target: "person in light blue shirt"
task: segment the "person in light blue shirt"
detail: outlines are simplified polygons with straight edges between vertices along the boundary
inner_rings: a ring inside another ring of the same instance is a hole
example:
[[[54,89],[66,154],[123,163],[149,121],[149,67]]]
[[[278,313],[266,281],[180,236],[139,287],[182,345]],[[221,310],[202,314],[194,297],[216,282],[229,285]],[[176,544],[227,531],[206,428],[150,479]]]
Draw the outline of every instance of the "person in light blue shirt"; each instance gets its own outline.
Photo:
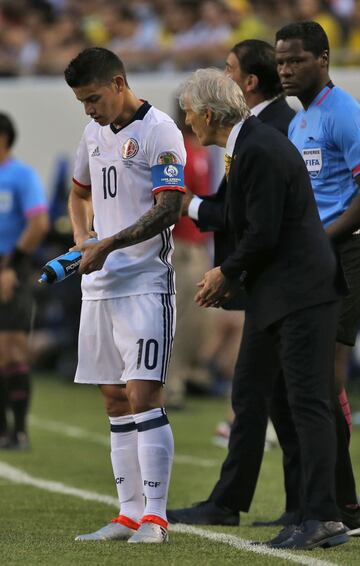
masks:
[[[28,449],[28,441],[26,422],[30,397],[30,384],[27,334],[30,328],[33,302],[29,279],[29,271],[31,256],[43,239],[48,229],[47,203],[42,185],[36,172],[28,165],[12,157],[12,148],[16,138],[16,132],[13,122],[7,114],[0,113],[0,449]],[[10,408],[13,414],[13,430],[8,431],[7,413]]]
[[[288,133],[289,137],[302,154],[310,176],[320,216],[325,227],[329,227],[345,213],[358,193],[360,168],[360,104],[349,94],[329,81],[314,98],[310,105],[297,113],[290,124]],[[350,226],[350,232],[359,225],[355,217],[355,223]],[[334,236],[341,236],[342,230],[338,234],[335,229]]]
[[[19,236],[24,230],[26,226],[31,219],[40,215],[47,210],[47,204],[42,184],[38,175],[35,170],[28,165],[14,158],[10,157],[0,164],[0,254],[4,255],[12,253],[16,246]]]
[[[304,108],[296,114],[289,126],[289,137],[302,155],[308,170],[319,213],[325,229],[339,256],[349,288],[349,295],[343,299],[337,330],[335,377],[339,403],[335,402],[338,449],[338,468],[342,473],[337,475],[337,500],[340,507],[344,523],[354,528],[360,527],[360,513],[347,445],[350,437],[351,427],[351,415],[344,387],[346,376],[346,362],[350,346],[354,345],[360,322],[360,197],[359,193],[360,177],[360,105],[352,96],[332,83],[329,74],[329,41],[323,28],[317,22],[302,22],[286,25],[276,33],[276,57],[279,76],[285,92],[288,96],[297,96]]]

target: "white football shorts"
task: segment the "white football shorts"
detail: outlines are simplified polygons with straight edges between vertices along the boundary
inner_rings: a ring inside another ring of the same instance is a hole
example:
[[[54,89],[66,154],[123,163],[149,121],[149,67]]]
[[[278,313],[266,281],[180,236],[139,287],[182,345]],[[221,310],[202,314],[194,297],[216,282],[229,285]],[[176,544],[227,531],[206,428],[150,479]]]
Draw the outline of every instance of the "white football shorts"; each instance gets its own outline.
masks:
[[[175,295],[166,294],[147,294],[99,300],[83,300],[81,312],[78,351],[78,363],[75,379],[75,383],[102,384],[124,384],[131,379],[152,380],[165,382],[170,359],[176,321]]]

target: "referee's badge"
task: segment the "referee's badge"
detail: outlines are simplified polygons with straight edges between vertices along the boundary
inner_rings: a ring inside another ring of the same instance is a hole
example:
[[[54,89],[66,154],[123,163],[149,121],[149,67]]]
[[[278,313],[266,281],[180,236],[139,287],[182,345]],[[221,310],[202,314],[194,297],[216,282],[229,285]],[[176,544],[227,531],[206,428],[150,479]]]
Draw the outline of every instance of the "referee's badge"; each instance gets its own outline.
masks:
[[[123,144],[122,149],[122,157],[125,161],[132,158],[138,153],[139,149],[139,145],[136,139],[132,138],[130,138]]]
[[[322,156],[322,148],[307,148],[302,150],[302,155],[306,165],[308,171],[311,178],[316,178],[321,171],[323,163]]]
[[[9,213],[11,210],[13,206],[13,196],[12,192],[4,190],[0,192],[0,213]]]

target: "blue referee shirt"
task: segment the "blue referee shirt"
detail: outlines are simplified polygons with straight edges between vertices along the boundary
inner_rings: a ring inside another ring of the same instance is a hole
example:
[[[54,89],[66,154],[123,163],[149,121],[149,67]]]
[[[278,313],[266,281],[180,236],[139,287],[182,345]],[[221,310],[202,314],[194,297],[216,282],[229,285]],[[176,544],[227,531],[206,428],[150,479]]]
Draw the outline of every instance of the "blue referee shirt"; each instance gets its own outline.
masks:
[[[289,138],[299,150],[305,161],[309,174],[321,220],[325,226],[334,222],[349,206],[359,189],[355,179],[360,172],[360,105],[351,95],[329,83],[316,97],[307,110],[302,110],[295,115],[289,126]]]
[[[47,204],[42,184],[36,172],[30,166],[12,158],[0,164],[0,255],[4,255],[10,253],[15,247],[16,243],[25,227],[28,219],[34,215],[47,210]]]

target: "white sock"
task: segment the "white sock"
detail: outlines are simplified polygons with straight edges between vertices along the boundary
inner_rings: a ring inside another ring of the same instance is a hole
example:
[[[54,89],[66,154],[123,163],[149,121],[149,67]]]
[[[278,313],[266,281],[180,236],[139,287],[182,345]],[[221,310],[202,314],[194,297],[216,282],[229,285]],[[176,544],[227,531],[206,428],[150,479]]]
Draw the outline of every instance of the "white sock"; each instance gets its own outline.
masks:
[[[120,514],[138,522],[143,514],[145,501],[144,500],[142,482],[140,468],[138,458],[138,435],[135,423],[133,417],[130,415],[119,417],[109,417],[111,432],[111,458],[114,475],[120,506]]]
[[[144,494],[146,498],[146,504],[144,515],[154,515],[166,521],[166,510],[167,498],[174,452],[174,444],[172,432],[165,412],[161,407],[133,415],[138,431],[138,455],[143,483]]]

